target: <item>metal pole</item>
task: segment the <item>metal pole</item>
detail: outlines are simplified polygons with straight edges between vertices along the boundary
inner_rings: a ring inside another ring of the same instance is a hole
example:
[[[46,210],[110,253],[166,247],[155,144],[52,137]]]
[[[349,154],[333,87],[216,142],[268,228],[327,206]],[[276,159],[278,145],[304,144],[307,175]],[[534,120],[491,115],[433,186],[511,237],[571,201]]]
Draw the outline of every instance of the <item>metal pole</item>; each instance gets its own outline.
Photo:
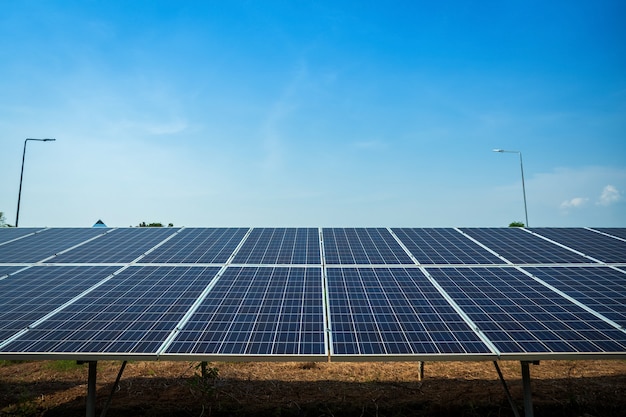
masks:
[[[527,209],[526,193],[525,188],[524,172],[523,165],[522,157],[522,153],[520,150],[519,154],[520,160],[521,173],[523,190],[524,203],[525,213],[526,227],[529,227]]]
[[[46,142],[50,141],[54,141],[57,139],[52,139],[48,138],[44,139],[26,138],[24,142],[23,155],[21,168],[20,181],[18,196],[17,209],[16,216],[15,227],[18,227],[19,219],[20,204],[21,200],[21,194],[23,178],[24,167],[26,147],[28,140]]]
[[[19,217],[20,204],[21,196],[22,185],[24,168],[25,155],[27,142],[30,139],[26,139],[24,142],[23,155],[20,178],[19,190],[18,194],[17,211],[15,223],[15,227],[18,227]]]
[[[95,417],[96,411],[96,388],[97,366],[97,361],[89,361],[88,380],[88,388],[86,410],[86,417]]]
[[[116,379],[113,385],[112,389],[103,409],[100,415],[100,417],[106,417],[107,412],[109,408],[113,396],[119,384],[122,375],[124,370],[127,363],[127,361],[123,361],[123,362],[119,371]]]
[[[508,387],[498,364],[497,361],[493,361],[493,363],[495,367],[499,377],[502,384],[508,401],[512,409],[513,413],[515,417],[520,417],[517,407],[511,395]]]
[[[530,375],[529,366],[530,362],[525,361],[521,361],[522,376],[523,384],[524,410],[525,417],[533,417],[534,415],[533,411],[532,396]]]

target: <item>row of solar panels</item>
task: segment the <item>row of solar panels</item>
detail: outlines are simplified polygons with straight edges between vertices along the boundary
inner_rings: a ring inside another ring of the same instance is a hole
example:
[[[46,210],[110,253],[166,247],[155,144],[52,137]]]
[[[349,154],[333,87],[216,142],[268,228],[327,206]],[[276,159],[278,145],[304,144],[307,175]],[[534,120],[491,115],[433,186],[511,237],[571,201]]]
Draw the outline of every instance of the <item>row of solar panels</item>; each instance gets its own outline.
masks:
[[[430,229],[402,228],[252,228],[133,228],[111,229],[88,228],[30,229],[0,228],[0,263],[106,263],[199,264],[287,265],[466,265],[626,263],[626,229],[569,229],[547,228],[531,229],[509,228],[434,228]]]
[[[26,267],[0,266],[0,306],[0,358],[65,358],[224,359],[322,359],[330,355],[336,360],[418,358],[432,360],[471,359],[626,358],[626,273],[615,268],[602,266],[553,267],[381,268],[262,267],[142,266],[36,266]]]
[[[312,229],[161,229],[137,228],[123,229],[0,229],[0,358],[65,358],[102,359],[119,357],[153,359],[321,359],[329,356],[336,360],[388,359],[466,359],[625,358],[626,354],[626,275],[624,264],[626,229]]]

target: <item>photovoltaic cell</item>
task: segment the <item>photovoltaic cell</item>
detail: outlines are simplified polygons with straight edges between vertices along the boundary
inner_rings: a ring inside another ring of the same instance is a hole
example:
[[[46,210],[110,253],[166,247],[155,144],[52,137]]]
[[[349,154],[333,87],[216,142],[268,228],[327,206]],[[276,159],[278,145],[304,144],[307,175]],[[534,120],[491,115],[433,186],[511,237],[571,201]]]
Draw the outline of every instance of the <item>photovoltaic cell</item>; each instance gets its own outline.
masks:
[[[73,249],[54,258],[49,261],[51,263],[127,263],[132,261],[152,248],[168,237],[174,234],[179,229],[154,227],[142,227],[140,228],[134,228],[116,229],[97,239]]]
[[[249,355],[325,355],[323,300],[321,268],[285,267],[229,267],[217,282],[166,351],[170,354]]]
[[[321,264],[318,228],[254,228],[236,255],[233,261],[234,264]]]
[[[0,227],[0,245],[4,243],[36,232],[42,230],[39,228],[24,228],[4,227]]]
[[[607,263],[626,263],[626,242],[589,230],[581,228],[533,228],[532,231],[580,252],[586,255]]]
[[[104,234],[103,229],[95,228],[56,228],[46,230],[0,246],[0,263],[31,263],[40,261],[80,243],[99,235]]]
[[[196,300],[218,271],[218,267],[149,267],[130,267],[63,309],[2,348],[0,352],[57,353],[107,353],[154,354]]]
[[[421,264],[503,264],[502,260],[466,237],[454,229],[450,228],[394,228],[392,230],[418,261]]]
[[[626,240],[626,228],[594,228],[592,229],[597,230],[599,231]]]
[[[626,352],[626,334],[566,299],[514,268],[495,268],[427,268],[431,275],[470,318],[488,337],[502,354],[526,354],[565,353],[590,354]]]
[[[38,320],[113,273],[118,268],[112,267],[86,267],[82,266],[62,267],[43,267],[37,266],[25,270],[0,280],[0,330],[0,341],[4,340]]]
[[[418,269],[390,268],[329,268],[327,274],[330,315],[330,323],[332,334],[332,355],[427,355],[450,354],[487,354],[492,353],[454,309]]]
[[[225,263],[230,257],[245,235],[248,229],[244,228],[190,228],[183,230],[171,239],[141,259],[141,263]]]
[[[512,228],[465,228],[461,230],[492,250],[505,258],[514,264],[543,264],[566,263],[589,263],[593,261],[573,252],[526,232],[520,228],[510,227]]]
[[[344,265],[359,264],[415,264],[412,260],[388,231],[384,228],[324,228],[323,233],[323,241],[326,264],[340,264]]]
[[[626,274],[608,267],[586,267],[582,268],[564,267],[552,267],[530,268],[526,267],[525,270],[597,312],[626,328]]]

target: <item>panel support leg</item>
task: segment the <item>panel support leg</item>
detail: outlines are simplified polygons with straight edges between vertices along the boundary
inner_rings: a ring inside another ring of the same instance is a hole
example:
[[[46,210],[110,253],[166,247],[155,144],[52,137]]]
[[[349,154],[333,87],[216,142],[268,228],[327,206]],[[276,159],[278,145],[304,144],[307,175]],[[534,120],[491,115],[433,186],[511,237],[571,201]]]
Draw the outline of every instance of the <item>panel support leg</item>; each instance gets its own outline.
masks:
[[[531,383],[529,365],[532,362],[525,361],[521,361],[522,379],[523,385],[524,407],[524,413],[525,417],[534,417],[532,399]]]
[[[106,415],[114,394],[119,384],[122,375],[124,370],[127,363],[127,361],[123,361],[123,362],[119,371],[115,382],[113,385],[112,389],[105,405],[100,415],[100,417],[106,417]]]
[[[203,380],[206,381],[207,377],[207,362],[203,361],[201,363],[201,375]]]
[[[498,361],[493,361],[495,367],[501,381],[508,401],[511,407],[515,417],[520,417],[520,415],[516,405],[511,395],[505,380],[497,362]]]
[[[421,381],[424,379],[424,363],[423,361],[419,361],[418,364],[418,380]]]
[[[95,417],[96,407],[96,389],[97,367],[97,361],[89,361],[88,363],[89,367],[88,372],[88,389],[87,396],[86,413],[86,417]]]

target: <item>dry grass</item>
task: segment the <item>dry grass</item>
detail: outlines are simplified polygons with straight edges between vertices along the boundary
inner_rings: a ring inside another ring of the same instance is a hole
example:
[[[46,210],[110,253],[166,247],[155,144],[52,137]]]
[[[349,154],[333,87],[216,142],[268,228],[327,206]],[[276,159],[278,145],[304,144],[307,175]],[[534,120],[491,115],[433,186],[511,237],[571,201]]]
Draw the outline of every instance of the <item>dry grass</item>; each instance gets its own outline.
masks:
[[[425,380],[418,381],[418,363],[262,363],[209,363],[209,368],[218,368],[218,378],[201,379],[195,362],[137,362],[128,364],[109,411],[110,416],[318,416],[477,416],[481,415],[504,416],[513,415],[494,367],[491,362],[443,362],[425,364]],[[531,368],[536,416],[626,416],[626,361],[546,361]],[[85,414],[87,367],[71,363],[27,362],[23,363],[3,363],[0,367],[0,416],[81,416]],[[98,414],[106,401],[121,363],[107,361],[98,363]],[[516,362],[502,362],[500,365],[514,397],[521,408],[522,396],[520,365]]]

